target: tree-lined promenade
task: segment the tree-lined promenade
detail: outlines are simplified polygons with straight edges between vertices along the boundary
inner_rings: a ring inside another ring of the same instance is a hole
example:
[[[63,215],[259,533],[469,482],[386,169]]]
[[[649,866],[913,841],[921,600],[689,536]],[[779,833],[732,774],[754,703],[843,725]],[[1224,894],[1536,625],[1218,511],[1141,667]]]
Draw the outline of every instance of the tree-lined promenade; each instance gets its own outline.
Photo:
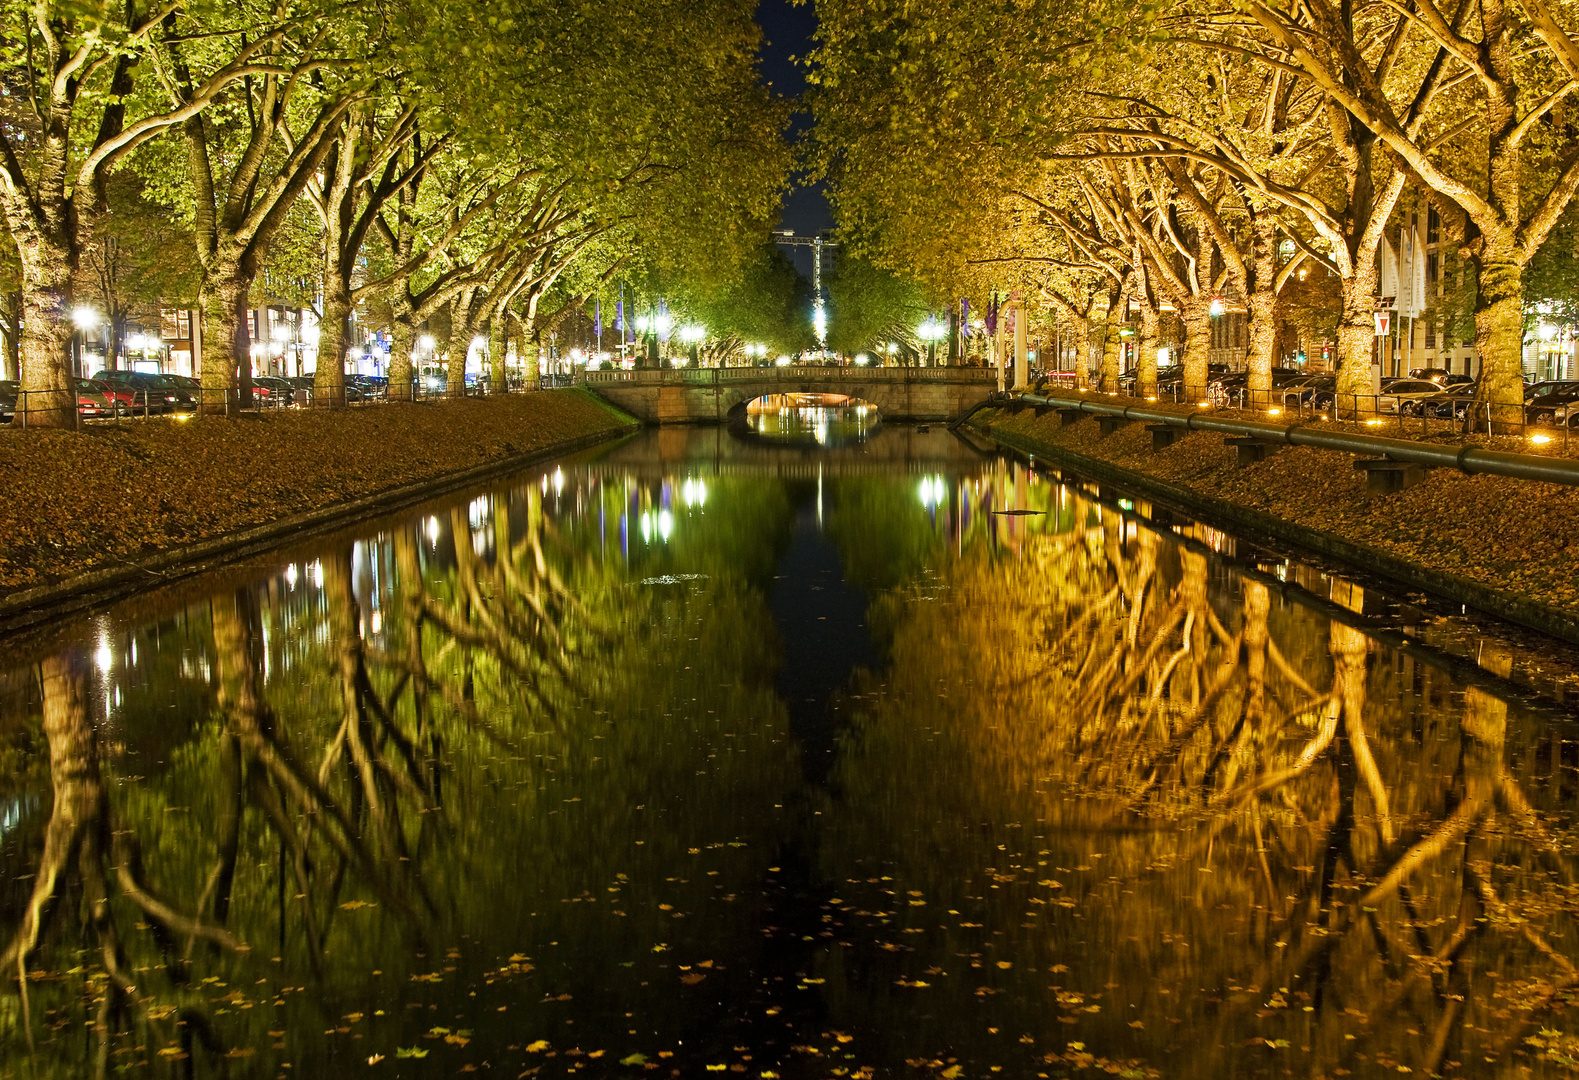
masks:
[[[253,345],[245,318],[255,289],[299,294],[320,316],[315,400],[341,403],[351,313],[372,310],[391,333],[390,392],[409,393],[412,355],[428,324],[446,328],[430,352],[449,358],[451,385],[461,384],[469,342],[483,338],[499,386],[508,348],[534,367],[538,342],[570,313],[628,280],[634,295],[680,281],[697,292],[738,280],[758,264],[787,169],[786,107],[756,83],[754,63],[761,34],[741,0],[639,0],[581,8],[537,0],[451,5],[405,0],[377,5],[330,0],[212,3],[39,3],[5,3],[4,97],[0,99],[0,193],[20,297],[20,375],[31,426],[69,426],[75,417],[70,352],[84,258],[113,239],[134,250],[150,289],[185,295],[200,312],[196,351],[205,409],[223,409],[228,394],[248,393]],[[128,221],[156,224],[134,236],[123,236]]]
[[[1232,5],[1039,2],[998,8],[823,0],[817,68],[817,138],[843,228],[858,251],[925,284],[936,296],[984,298],[994,290],[1019,290],[1070,335],[1095,323],[1104,389],[1116,388],[1122,332],[1136,335],[1138,389],[1154,393],[1159,341],[1181,339],[1185,392],[1198,398],[1206,383],[1212,319],[1227,298],[1247,312],[1249,387],[1270,389],[1278,304],[1310,309],[1336,340],[1339,394],[1370,394],[1379,245],[1409,209],[1440,222],[1444,250],[1426,315],[1440,334],[1474,342],[1482,365],[1477,391],[1482,401],[1521,402],[1522,351],[1532,292],[1546,303],[1552,323],[1572,323],[1576,232],[1570,203],[1579,184],[1579,138],[1574,108],[1579,83],[1579,6],[1559,0],[1360,2],[1239,0]]]

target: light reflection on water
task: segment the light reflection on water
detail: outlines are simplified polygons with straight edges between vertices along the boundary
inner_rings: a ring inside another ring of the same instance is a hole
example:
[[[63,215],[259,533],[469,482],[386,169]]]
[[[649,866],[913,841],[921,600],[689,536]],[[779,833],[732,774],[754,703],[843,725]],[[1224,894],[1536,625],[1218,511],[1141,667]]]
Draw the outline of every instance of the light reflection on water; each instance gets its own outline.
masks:
[[[881,414],[875,407],[859,402],[843,405],[825,405],[803,404],[775,395],[769,404],[754,403],[745,420],[747,429],[762,437],[776,442],[822,446],[839,446],[866,441],[881,425]]]
[[[452,1075],[470,1065],[534,1075],[683,1075],[1052,1076],[1090,1067],[1121,1075],[1484,1073],[1564,1055],[1575,951],[1571,807],[1579,793],[1579,752],[1562,711],[1529,703],[1502,680],[1520,657],[1492,638],[1458,658],[1424,647],[1420,613],[1312,568],[1254,554],[1232,535],[962,449],[947,433],[888,429],[852,456],[833,449],[810,465],[751,443],[698,453],[708,436],[657,433],[303,549],[191,597],[112,610],[0,675],[1,946],[29,950],[26,1022],[14,980],[0,1002],[0,1076],[87,1075],[99,1061],[157,1075],[326,1076],[375,1067],[395,1076]],[[821,656],[786,633],[871,642],[876,661]],[[837,688],[809,713],[794,690],[828,681],[783,662],[836,664]],[[831,717],[832,765],[813,766],[801,752],[819,716]],[[820,551],[838,559],[840,583],[814,576]]]

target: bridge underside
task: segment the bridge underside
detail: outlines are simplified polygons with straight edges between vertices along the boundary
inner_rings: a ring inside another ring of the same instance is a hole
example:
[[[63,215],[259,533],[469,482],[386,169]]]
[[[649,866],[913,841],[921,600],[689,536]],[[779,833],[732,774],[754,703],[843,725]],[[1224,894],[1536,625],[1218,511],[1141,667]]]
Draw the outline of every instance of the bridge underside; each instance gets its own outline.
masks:
[[[716,372],[637,372],[595,373],[587,379],[589,387],[628,413],[650,424],[725,423],[744,415],[749,402],[769,394],[831,395],[856,399],[875,407],[886,421],[944,422],[957,417],[990,395],[995,385],[991,373],[978,369],[928,369],[882,369],[868,372],[834,368],[827,376],[777,369],[750,378],[745,371],[718,378]]]

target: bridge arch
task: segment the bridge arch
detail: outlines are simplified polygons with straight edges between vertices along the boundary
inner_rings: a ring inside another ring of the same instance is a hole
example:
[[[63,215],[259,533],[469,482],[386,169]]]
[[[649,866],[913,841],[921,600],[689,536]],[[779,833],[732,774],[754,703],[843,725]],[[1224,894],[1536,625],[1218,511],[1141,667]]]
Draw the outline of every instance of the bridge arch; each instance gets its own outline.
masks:
[[[757,397],[740,401],[730,406],[726,414],[726,420],[732,422],[746,418],[750,414],[771,409],[822,408],[865,408],[880,416],[882,411],[878,405],[852,393],[804,393],[799,391],[779,392],[775,391],[763,394]]]

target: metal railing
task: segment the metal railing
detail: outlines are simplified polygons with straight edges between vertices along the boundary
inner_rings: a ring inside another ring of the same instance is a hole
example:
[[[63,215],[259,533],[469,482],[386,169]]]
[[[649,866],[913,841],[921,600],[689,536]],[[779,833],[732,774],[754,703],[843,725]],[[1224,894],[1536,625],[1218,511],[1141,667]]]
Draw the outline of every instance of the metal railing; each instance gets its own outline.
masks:
[[[1218,433],[1273,444],[1306,446],[1431,467],[1452,467],[1467,473],[1479,473],[1579,486],[1579,459],[1498,451],[1469,444],[1451,445],[1311,426],[1311,422],[1277,423],[1236,418],[1202,410],[1178,412],[1105,400],[1105,394],[1082,393],[1041,396],[1025,394],[1019,400],[1066,411]],[[1371,395],[1360,395],[1354,404],[1363,406]],[[1381,419],[1373,413],[1365,421]]]
[[[485,380],[453,390],[417,379],[407,399],[390,395],[387,385],[372,389],[348,384],[342,401],[322,400],[315,387],[294,387],[289,391],[255,386],[250,401],[245,401],[237,380],[228,387],[182,388],[175,394],[138,388],[115,392],[108,404],[100,404],[99,395],[71,390],[17,390],[0,397],[0,428],[9,425],[18,429],[41,426],[56,427],[53,422],[41,420],[46,413],[52,417],[64,407],[71,418],[65,430],[79,430],[86,425],[118,425],[125,422],[144,422],[161,417],[199,419],[206,415],[231,416],[262,413],[279,409],[343,406],[354,408],[377,406],[393,401],[433,402],[523,392],[522,381],[512,380],[502,387],[491,387]],[[574,384],[569,375],[541,376],[537,389],[565,388]]]
[[[1269,416],[1313,421],[1342,420],[1362,423],[1382,431],[1425,438],[1459,437],[1470,429],[1527,439],[1539,445],[1557,442],[1566,450],[1571,437],[1579,445],[1579,401],[1569,405],[1546,405],[1523,401],[1480,401],[1468,397],[1423,397],[1387,393],[1339,394],[1331,390],[1288,386],[1262,390],[1208,384],[1203,400],[1193,401],[1182,394],[1182,389],[1176,382],[1148,400],[1169,400],[1179,405],[1204,403],[1218,409],[1249,411]]]

